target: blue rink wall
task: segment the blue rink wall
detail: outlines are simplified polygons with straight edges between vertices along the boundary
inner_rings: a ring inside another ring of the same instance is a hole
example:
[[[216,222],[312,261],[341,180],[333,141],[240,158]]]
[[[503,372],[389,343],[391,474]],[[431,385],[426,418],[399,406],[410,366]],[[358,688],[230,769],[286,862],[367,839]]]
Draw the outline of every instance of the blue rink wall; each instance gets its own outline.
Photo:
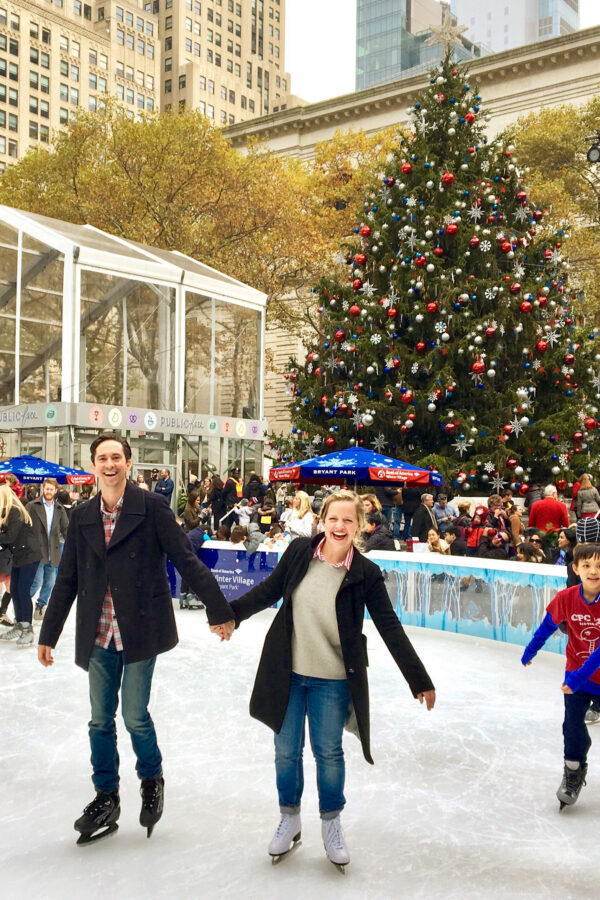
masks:
[[[403,624],[442,630],[525,646],[544,617],[546,607],[556,592],[566,587],[567,572],[565,567],[485,560],[429,554],[382,552],[368,555],[381,568],[392,603]],[[212,570],[228,601],[238,597],[263,580],[274,570],[279,558],[278,553],[259,550],[250,556],[243,550],[235,550],[227,543],[211,542],[200,550],[200,559]],[[566,636],[558,630],[547,643],[545,649],[560,653],[565,651]]]

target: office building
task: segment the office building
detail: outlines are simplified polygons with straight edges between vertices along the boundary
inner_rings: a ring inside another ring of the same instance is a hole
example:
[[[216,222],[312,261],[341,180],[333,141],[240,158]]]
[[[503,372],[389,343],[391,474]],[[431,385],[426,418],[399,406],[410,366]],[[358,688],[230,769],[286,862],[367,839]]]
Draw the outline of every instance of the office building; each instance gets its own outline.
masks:
[[[450,11],[449,3],[432,0],[357,0],[356,59],[356,87],[357,91],[394,81],[427,71],[444,57],[442,46],[428,43],[431,33],[431,27],[439,26]],[[481,56],[485,50],[467,39],[462,39],[462,46],[453,48],[454,58],[459,61]]]
[[[570,33],[579,29],[579,0],[452,0],[452,11],[460,23],[468,27],[466,35],[471,41],[484,43],[497,52]]]
[[[79,109],[98,110],[108,94],[116,97],[132,116],[177,106],[199,109],[218,125],[232,124],[286,108],[290,93],[290,78],[284,67],[285,0],[98,0],[90,4],[77,0],[25,0],[0,6],[0,172],[11,162],[23,156],[30,147],[49,144],[53,131],[62,128]]]

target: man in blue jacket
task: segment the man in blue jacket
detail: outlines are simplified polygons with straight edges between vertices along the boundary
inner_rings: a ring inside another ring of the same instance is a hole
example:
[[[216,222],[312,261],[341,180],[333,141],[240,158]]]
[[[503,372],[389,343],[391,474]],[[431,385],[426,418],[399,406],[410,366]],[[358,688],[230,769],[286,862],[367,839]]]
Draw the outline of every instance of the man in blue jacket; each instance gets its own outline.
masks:
[[[167,501],[170,504],[174,488],[174,483],[170,476],[169,470],[164,468],[161,472],[161,477],[157,483],[153,493],[162,495]]]

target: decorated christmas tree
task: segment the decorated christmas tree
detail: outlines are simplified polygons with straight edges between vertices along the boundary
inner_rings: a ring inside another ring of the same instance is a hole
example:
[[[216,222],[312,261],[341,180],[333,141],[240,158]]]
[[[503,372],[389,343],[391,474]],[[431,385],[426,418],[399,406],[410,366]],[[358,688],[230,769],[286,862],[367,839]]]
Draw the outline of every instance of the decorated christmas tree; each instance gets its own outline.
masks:
[[[324,278],[317,289],[305,362],[293,360],[285,376],[292,392],[292,445],[274,444],[283,462],[358,444],[422,465],[436,467],[461,490],[497,490],[508,483],[525,495],[529,482],[554,480],[562,491],[577,473],[597,466],[596,432],[600,391],[600,329],[584,322],[582,298],[568,288],[564,229],[551,227],[545,214],[526,193],[526,172],[501,138],[488,143],[484,134],[486,116],[480,95],[462,67],[451,63],[452,27],[444,26],[446,57],[410,110],[411,137],[400,138],[388,165],[366,197],[352,239],[345,243],[337,259],[344,271],[338,279]]]

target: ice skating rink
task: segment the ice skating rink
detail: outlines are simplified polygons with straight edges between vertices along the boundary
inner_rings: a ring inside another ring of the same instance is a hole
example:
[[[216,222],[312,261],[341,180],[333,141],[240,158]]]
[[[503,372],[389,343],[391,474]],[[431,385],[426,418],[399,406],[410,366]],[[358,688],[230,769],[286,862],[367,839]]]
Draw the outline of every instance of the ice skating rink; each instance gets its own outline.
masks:
[[[89,774],[87,678],[73,663],[73,613],[57,650],[53,669],[43,670],[32,651],[0,646],[2,784],[0,808],[0,897],[12,900],[138,900],[198,898],[316,900],[323,898],[478,898],[553,898],[587,900],[598,896],[600,804],[600,724],[590,753],[588,782],[576,807],[559,814],[555,792],[561,779],[562,657],[542,652],[531,667],[522,669],[519,647],[421,629],[408,630],[438,689],[438,705],[430,714],[414,700],[372,624],[367,622],[370,664],[372,746],[375,766],[365,763],[356,737],[346,735],[347,806],[342,818],[352,861],[344,877],[326,860],[321,842],[312,755],[307,751],[302,844],[292,856],[273,867],[265,849],[278,821],[271,732],[248,716],[247,705],[262,641],[274,613],[270,609],[241,626],[227,645],[208,632],[204,611],[177,611],[180,645],[158,659],[151,706],[164,758],[166,785],[165,815],[149,841],[138,823],[140,801],[129,740],[120,720],[122,814],[118,833],[94,846],[78,849],[72,823],[93,795]]]

